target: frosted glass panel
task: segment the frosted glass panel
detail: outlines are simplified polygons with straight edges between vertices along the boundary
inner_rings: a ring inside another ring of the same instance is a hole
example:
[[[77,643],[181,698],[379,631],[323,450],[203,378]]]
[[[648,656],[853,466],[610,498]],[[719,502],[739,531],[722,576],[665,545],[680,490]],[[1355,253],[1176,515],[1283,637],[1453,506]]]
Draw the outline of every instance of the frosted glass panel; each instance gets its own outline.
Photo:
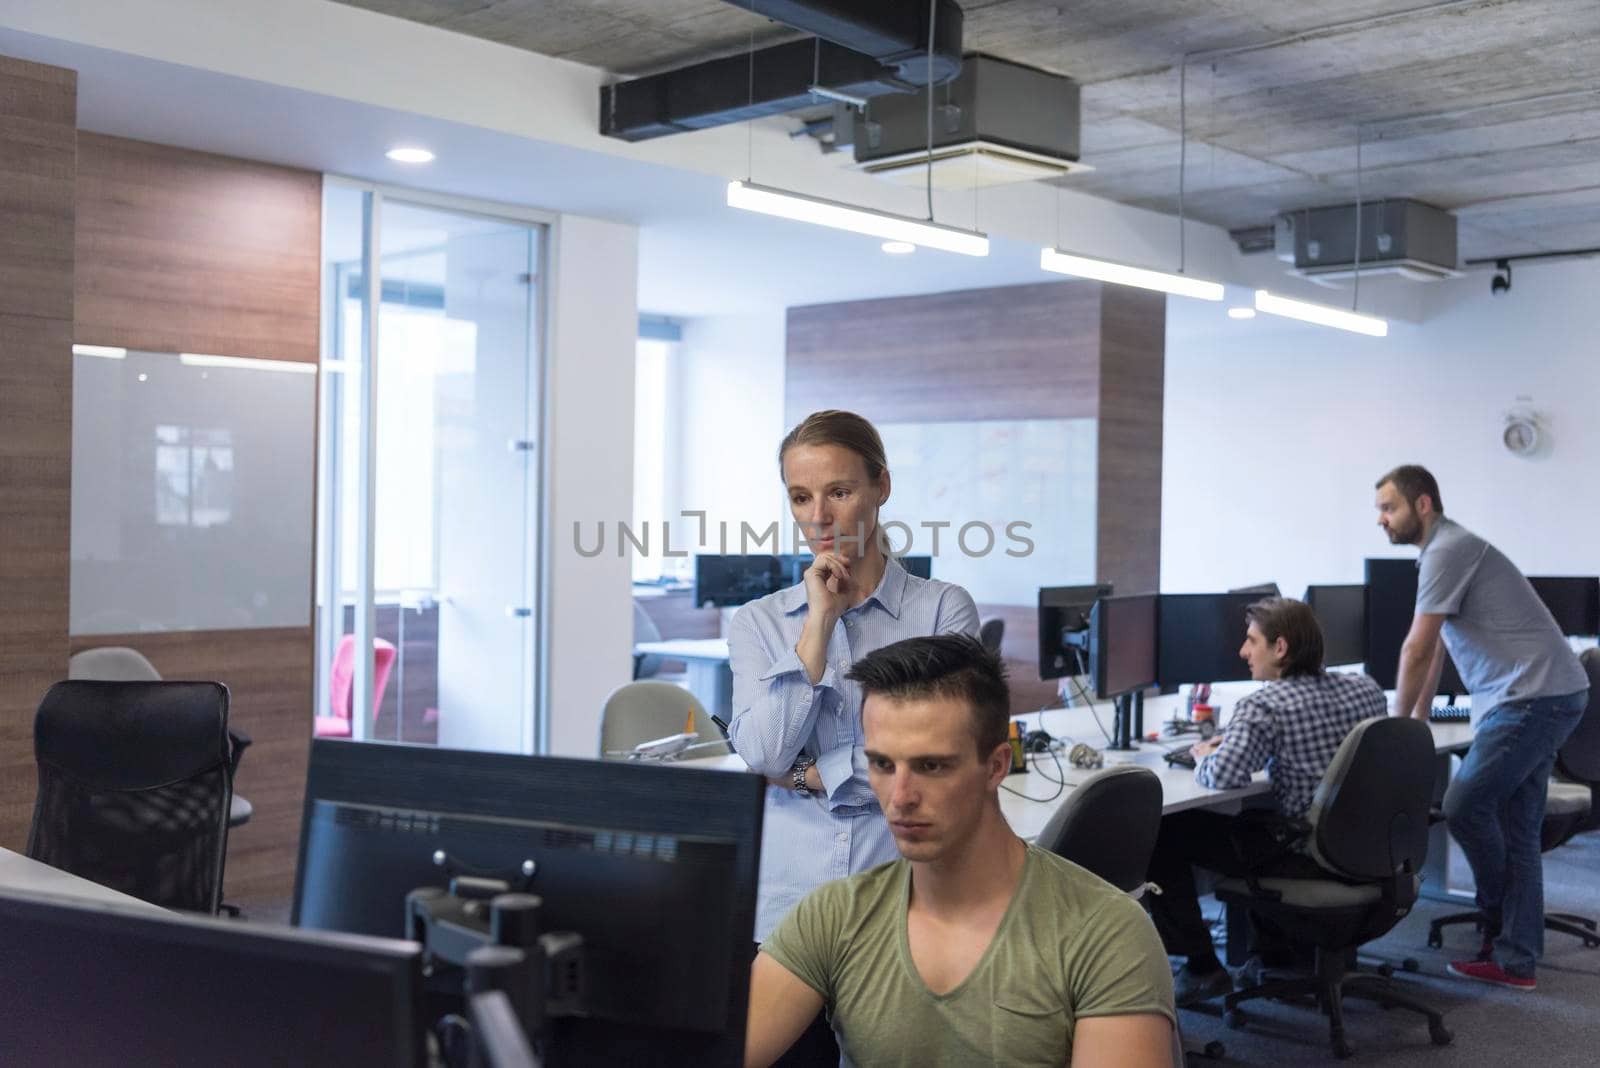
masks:
[[[1094,582],[1097,421],[1092,419],[887,424],[880,425],[893,477],[891,498],[881,514],[885,524],[898,520],[912,529],[911,553],[934,554],[933,577],[964,586],[980,604],[1036,605],[1038,586]],[[889,527],[890,543],[897,550],[904,546],[905,531]],[[934,523],[943,523],[936,552],[932,540]],[[962,547],[961,530],[968,527]]]
[[[315,365],[108,349],[74,357],[70,600],[70,631],[77,635],[162,630],[308,626],[310,619],[312,547],[312,491],[316,376]]]

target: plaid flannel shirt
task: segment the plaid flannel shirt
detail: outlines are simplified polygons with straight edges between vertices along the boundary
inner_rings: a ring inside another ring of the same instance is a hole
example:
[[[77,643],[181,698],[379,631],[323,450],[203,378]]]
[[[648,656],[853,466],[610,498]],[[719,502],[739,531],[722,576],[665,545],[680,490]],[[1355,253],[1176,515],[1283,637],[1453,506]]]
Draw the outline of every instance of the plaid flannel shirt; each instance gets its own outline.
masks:
[[[1284,816],[1301,819],[1308,810],[1317,787],[1343,740],[1361,720],[1388,714],[1387,701],[1379,685],[1365,674],[1323,674],[1274,680],[1235,704],[1218,749],[1198,762],[1194,774],[1199,785],[1215,789],[1232,789],[1247,785],[1255,771],[1266,768],[1279,810]]]

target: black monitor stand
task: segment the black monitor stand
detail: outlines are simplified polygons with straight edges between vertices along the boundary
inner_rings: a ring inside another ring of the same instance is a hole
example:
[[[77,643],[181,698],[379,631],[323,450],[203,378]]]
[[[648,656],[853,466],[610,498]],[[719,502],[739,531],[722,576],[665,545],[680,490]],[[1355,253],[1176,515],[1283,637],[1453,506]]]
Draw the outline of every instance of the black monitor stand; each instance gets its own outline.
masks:
[[[1127,751],[1137,748],[1137,739],[1143,735],[1143,691],[1137,691],[1120,695],[1114,699],[1114,717],[1110,749]]]

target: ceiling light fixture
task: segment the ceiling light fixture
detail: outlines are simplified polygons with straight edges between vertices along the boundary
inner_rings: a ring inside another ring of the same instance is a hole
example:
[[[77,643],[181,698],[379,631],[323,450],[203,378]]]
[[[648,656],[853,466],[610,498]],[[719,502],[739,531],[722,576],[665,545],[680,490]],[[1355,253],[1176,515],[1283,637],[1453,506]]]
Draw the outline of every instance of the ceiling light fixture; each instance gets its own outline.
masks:
[[[1058,273],[1211,301],[1220,301],[1226,296],[1222,284],[1182,275],[1129,266],[1113,262],[1075,255],[1049,248],[1042,250],[1040,264],[1043,269]]]
[[[974,256],[988,256],[990,239],[985,234],[799,194],[736,180],[727,186],[727,204],[732,207],[895,241]]]
[[[906,255],[914,252],[916,247],[913,243],[905,241],[885,241],[882,246],[882,251],[888,254],[895,255]]]
[[[1387,337],[1388,323],[1384,319],[1355,313],[1323,305],[1276,296],[1265,290],[1255,290],[1254,306],[1257,311],[1377,337]]]
[[[74,344],[71,349],[74,355],[95,357],[111,359],[126,359],[127,352],[126,348],[78,344]]]
[[[386,157],[392,161],[408,164],[424,164],[435,160],[435,153],[425,148],[414,146],[397,146],[386,151]]]
[[[1255,318],[1257,313],[1255,308],[1247,306],[1236,306],[1228,308],[1227,313],[1230,318],[1238,320],[1247,320]]]

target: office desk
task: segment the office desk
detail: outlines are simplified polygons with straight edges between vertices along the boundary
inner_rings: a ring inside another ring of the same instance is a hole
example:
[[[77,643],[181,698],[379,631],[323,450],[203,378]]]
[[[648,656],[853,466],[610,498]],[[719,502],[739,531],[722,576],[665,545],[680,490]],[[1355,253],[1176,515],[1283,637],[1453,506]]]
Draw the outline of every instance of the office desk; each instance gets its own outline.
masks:
[[[58,897],[73,898],[89,902],[165,911],[157,906],[0,847],[0,890],[51,898]]]
[[[728,723],[732,716],[732,680],[727,639],[675,639],[638,643],[633,647],[636,654],[656,655],[669,659],[685,661],[689,688],[709,713]]]

